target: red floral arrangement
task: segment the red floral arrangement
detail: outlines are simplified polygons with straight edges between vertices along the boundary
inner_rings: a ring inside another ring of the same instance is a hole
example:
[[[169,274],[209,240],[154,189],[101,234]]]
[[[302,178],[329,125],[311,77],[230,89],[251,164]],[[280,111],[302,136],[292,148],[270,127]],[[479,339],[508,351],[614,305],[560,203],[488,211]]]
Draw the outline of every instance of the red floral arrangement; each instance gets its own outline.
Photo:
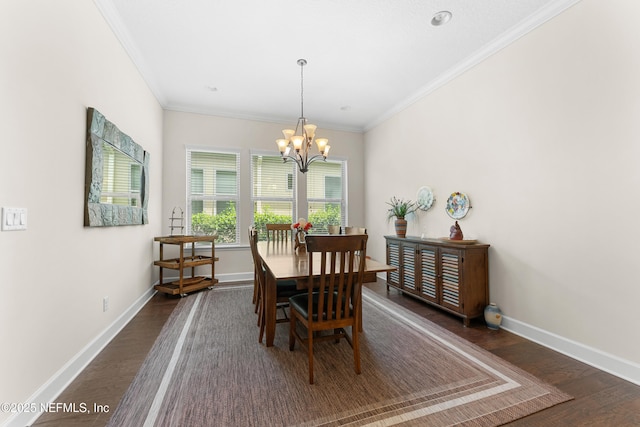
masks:
[[[300,220],[296,223],[292,225],[292,228],[296,230],[301,231],[307,232],[311,227],[312,229],[312,224],[303,219],[298,219]]]

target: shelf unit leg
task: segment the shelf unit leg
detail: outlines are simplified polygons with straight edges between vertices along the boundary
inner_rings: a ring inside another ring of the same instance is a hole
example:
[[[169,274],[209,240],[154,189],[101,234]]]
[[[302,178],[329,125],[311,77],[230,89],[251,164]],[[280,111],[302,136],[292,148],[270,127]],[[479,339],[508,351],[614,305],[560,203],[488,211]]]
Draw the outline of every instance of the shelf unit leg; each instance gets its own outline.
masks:
[[[159,284],[162,285],[163,283],[163,267],[160,267],[159,270]],[[160,243],[160,247],[159,252],[160,257],[159,257],[161,261],[164,260],[163,255],[163,245],[164,244]]]
[[[179,295],[184,296],[183,288],[184,272],[184,244],[180,244],[180,248],[179,269]]]

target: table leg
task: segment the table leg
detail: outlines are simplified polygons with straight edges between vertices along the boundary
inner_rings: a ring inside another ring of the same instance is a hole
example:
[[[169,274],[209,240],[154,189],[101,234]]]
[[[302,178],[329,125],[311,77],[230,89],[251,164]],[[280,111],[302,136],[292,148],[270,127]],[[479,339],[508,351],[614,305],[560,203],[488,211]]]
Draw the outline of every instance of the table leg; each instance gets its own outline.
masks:
[[[359,332],[363,332],[363,328],[362,315],[363,311],[362,294],[362,288],[358,286],[358,293],[357,293],[359,301],[358,305],[359,307],[359,311],[357,320],[357,328]]]
[[[264,307],[265,322],[266,344],[267,348],[273,346],[275,336],[277,308],[276,299],[276,281],[274,276],[267,270],[266,277],[266,283]]]

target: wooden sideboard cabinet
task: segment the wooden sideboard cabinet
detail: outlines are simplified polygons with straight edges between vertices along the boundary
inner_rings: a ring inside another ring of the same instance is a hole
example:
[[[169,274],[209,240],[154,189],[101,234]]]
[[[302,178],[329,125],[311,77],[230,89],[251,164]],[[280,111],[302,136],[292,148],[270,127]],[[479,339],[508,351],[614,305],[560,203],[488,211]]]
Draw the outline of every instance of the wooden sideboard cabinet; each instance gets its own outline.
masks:
[[[387,273],[387,289],[391,286],[405,293],[463,318],[464,325],[469,326],[470,319],[482,316],[489,300],[488,244],[469,244],[455,243],[442,239],[423,239],[416,237],[399,238],[394,236],[385,236],[387,253],[386,263],[398,269]]]
[[[153,264],[160,267],[159,278],[159,283],[155,287],[156,290],[172,295],[186,296],[189,292],[193,292],[205,288],[212,288],[218,281],[215,277],[215,262],[219,260],[215,256],[215,240],[217,236],[201,236],[181,235],[177,236],[169,236],[155,237],[154,241],[160,242],[159,259]],[[195,244],[198,242],[211,242],[211,256],[205,255],[195,255]],[[175,245],[179,245],[179,256],[175,258],[164,259],[164,244]],[[179,279],[168,283],[163,283],[163,269],[179,270]],[[195,276],[195,267],[210,265],[211,271],[210,277],[200,276]],[[184,277],[184,269],[192,268],[190,277]],[[185,245],[191,245],[190,255],[185,253]]]

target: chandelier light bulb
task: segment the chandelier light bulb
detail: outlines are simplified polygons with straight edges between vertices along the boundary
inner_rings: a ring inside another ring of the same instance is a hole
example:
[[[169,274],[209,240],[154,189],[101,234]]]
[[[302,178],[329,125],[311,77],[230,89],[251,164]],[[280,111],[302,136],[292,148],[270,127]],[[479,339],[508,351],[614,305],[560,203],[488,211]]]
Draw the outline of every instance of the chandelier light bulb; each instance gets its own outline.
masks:
[[[320,153],[324,154],[325,150],[326,147],[328,143],[328,139],[324,138],[317,138],[316,141],[317,146]]]
[[[312,124],[308,124],[304,125],[304,130],[307,136],[308,141],[311,142],[313,139],[315,135],[315,132],[317,128],[317,126]]]
[[[300,135],[296,135],[291,138],[291,141],[295,150],[298,151],[301,149],[304,141],[304,137]]]
[[[283,132],[284,138],[287,142],[288,143],[293,135],[295,134],[295,130],[291,129],[285,129],[281,131]]]
[[[278,146],[279,150],[281,154],[285,152],[289,142],[284,139],[277,139],[276,142]]]

